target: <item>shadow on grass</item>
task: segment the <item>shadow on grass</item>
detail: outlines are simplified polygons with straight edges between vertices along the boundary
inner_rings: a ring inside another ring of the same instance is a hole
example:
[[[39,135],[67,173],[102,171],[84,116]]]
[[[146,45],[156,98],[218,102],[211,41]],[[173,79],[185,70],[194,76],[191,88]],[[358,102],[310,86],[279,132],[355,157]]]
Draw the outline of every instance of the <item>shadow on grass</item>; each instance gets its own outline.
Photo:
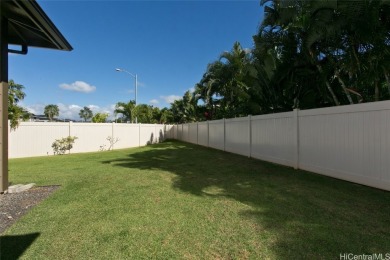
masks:
[[[151,149],[144,149],[139,152],[131,154],[126,157],[104,162],[114,166],[145,170],[158,169],[171,172],[177,176],[173,184],[174,188],[198,196],[222,196],[251,206],[249,210],[240,213],[242,218],[254,220],[262,227],[259,231],[264,230],[271,233],[274,238],[270,248],[278,258],[339,258],[340,254],[347,253],[361,254],[388,253],[390,246],[390,193],[383,191],[311,173],[297,170],[211,149],[174,141],[156,145]],[[208,187],[216,187],[221,191],[216,194],[207,193]]]
[[[19,259],[19,258],[30,246],[35,240],[39,237],[40,233],[30,233],[32,234],[20,235],[10,236],[4,235],[6,236],[0,236],[0,259],[3,260],[10,260]]]

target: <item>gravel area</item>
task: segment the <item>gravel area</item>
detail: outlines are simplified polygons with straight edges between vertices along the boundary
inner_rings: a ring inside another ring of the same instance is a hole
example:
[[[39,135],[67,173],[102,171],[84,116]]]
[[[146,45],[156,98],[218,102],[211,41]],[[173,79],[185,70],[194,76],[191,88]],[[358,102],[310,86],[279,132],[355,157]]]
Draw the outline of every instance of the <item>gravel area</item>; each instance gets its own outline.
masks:
[[[37,186],[23,192],[17,193],[0,194],[0,234],[4,232],[7,228],[17,221],[20,217],[27,213],[31,208],[46,198],[61,186]]]

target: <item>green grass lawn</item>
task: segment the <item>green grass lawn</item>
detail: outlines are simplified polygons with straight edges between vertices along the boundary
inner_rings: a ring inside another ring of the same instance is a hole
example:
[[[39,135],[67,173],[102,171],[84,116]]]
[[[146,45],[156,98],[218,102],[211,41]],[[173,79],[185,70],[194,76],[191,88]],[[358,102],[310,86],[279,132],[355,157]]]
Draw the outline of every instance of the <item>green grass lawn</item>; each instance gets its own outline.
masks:
[[[279,259],[339,259],[341,253],[365,254],[390,253],[390,193],[383,191],[273,164],[180,142],[167,142],[141,148],[71,155],[10,160],[10,180],[14,183],[36,183],[40,185],[60,184],[61,188],[19,220],[2,235],[0,260],[15,257],[16,252],[23,251],[22,259]]]

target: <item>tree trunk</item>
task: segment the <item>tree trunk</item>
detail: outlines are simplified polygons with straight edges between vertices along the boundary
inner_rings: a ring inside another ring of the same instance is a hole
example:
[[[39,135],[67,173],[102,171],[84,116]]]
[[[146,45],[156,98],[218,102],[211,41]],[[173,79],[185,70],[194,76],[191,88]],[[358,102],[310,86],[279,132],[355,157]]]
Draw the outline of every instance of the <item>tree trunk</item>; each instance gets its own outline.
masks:
[[[390,80],[389,75],[385,69],[383,67],[384,74],[385,76],[388,89],[388,92],[390,96]]]
[[[375,83],[375,96],[374,97],[375,101],[379,101],[379,91],[378,80],[376,80]]]
[[[352,52],[354,57],[356,61],[357,67],[358,65],[358,70],[361,71],[361,68],[359,59],[357,55],[358,46],[357,48],[355,44],[353,44],[352,47]]]
[[[340,104],[340,103],[333,90],[330,85],[329,81],[326,79],[325,78],[325,83],[331,95],[336,106],[339,106]],[[316,66],[321,75],[323,75],[323,71],[321,66],[317,64]]]
[[[338,71],[337,72],[336,70],[335,75],[342,87],[347,97],[349,102],[351,103],[349,104],[354,104],[353,100],[352,100],[351,96],[346,87],[344,82],[341,78]]]
[[[325,83],[327,87],[327,88],[331,95],[336,106],[339,106],[340,104],[340,103],[331,86],[328,80],[325,77]],[[315,63],[318,70],[321,75],[324,75],[322,67],[318,64],[314,56],[314,54],[312,50],[309,50],[309,53],[312,60]]]

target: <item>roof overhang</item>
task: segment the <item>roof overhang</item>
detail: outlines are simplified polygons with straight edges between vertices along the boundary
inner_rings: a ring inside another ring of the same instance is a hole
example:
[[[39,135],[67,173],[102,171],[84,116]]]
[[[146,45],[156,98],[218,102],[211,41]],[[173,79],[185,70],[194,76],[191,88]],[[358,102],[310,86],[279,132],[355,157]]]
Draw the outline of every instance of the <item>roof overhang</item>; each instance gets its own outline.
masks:
[[[41,8],[34,0],[0,0],[0,111],[0,193],[5,192],[8,188],[8,96],[8,53],[15,53],[26,54],[29,46],[69,51],[73,48],[67,41]],[[22,46],[22,51],[9,50],[9,44]]]
[[[46,48],[69,51],[73,49],[72,47],[46,14],[36,2],[35,0],[7,0],[2,2],[2,14],[8,21],[8,44],[15,45],[19,45],[28,48],[26,46]]]

